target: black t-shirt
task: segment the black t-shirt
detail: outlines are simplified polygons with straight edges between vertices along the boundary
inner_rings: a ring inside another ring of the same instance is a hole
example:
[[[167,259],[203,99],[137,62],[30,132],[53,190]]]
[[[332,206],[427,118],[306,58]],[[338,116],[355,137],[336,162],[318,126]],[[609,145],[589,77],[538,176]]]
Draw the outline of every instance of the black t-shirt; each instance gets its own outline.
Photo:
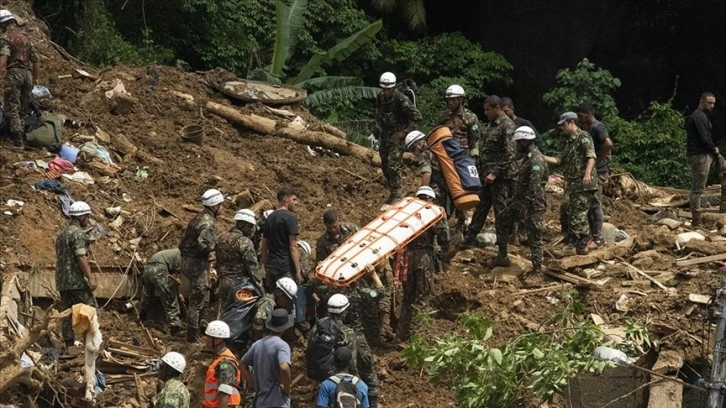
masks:
[[[294,235],[299,235],[298,218],[296,214],[284,209],[280,209],[272,212],[266,221],[264,226],[263,237],[268,240],[268,255],[266,267],[279,270],[288,271],[294,275],[295,271],[290,252],[289,245],[289,236]]]
[[[593,124],[589,126],[588,132],[591,136],[593,140],[594,145],[596,154],[599,155],[603,144],[609,136],[608,132],[606,128],[602,122],[596,120]],[[608,154],[604,161],[596,165],[597,172],[609,172],[610,170],[609,166],[610,158],[610,154]]]

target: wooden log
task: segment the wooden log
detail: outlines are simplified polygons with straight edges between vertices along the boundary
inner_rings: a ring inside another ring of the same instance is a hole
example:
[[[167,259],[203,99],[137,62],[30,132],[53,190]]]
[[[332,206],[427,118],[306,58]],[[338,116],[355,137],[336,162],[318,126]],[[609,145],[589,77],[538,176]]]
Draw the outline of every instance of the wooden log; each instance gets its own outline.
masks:
[[[290,139],[301,144],[317,146],[345,155],[356,157],[377,167],[381,166],[380,156],[374,150],[361,146],[352,142],[326,133],[313,131],[296,129],[279,124],[274,120],[257,115],[241,113],[235,109],[210,101],[204,107],[209,111],[222,117],[233,123],[240,125],[264,135],[273,135]],[[413,156],[409,153],[405,155],[410,161]]]
[[[554,269],[567,270],[574,268],[592,264],[603,261],[612,259],[616,256],[625,256],[631,249],[627,246],[623,246],[617,245],[596,250],[591,252],[586,255],[577,255],[566,257],[562,259],[550,261],[549,266]]]
[[[721,254],[713,255],[704,257],[689,259],[687,260],[677,261],[677,266],[681,267],[699,264],[716,261],[720,261],[726,259],[726,252]]]
[[[588,285],[594,287],[598,287],[602,284],[564,271],[557,271],[550,269],[542,271],[544,274],[577,285]]]
[[[124,135],[119,133],[111,135],[112,149],[124,156],[122,161],[126,161],[128,156],[128,158],[137,158],[143,162],[148,162],[157,165],[162,165],[166,163],[164,161],[140,149],[135,145]]]
[[[118,272],[118,267],[103,267],[104,273],[92,272],[98,285],[94,293],[95,297],[100,299],[119,298],[127,298],[133,296],[139,290],[134,281],[123,274]],[[50,267],[46,267],[32,273],[22,272],[18,272],[18,276],[28,282],[28,288],[32,297],[52,298],[52,294],[55,290],[55,266]]]
[[[516,297],[539,293],[543,292],[547,292],[552,290],[561,291],[568,290],[572,285],[568,283],[562,283],[558,284],[550,285],[534,289],[524,290],[515,293],[511,295]]]
[[[671,294],[675,293],[676,289],[672,288],[666,286],[656,279],[629,263],[625,261],[620,257],[617,257],[624,265],[641,276],[645,278],[653,283],[661,289]]]

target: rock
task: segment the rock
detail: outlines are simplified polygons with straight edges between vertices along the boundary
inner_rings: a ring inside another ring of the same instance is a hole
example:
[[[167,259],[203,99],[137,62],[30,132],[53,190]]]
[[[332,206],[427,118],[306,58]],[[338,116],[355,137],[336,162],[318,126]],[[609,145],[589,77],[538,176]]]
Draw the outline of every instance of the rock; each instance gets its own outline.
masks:
[[[684,363],[684,355],[682,351],[670,350],[663,350],[659,355],[657,360],[652,369],[654,371],[660,374],[666,374],[678,371],[682,367]]]
[[[637,267],[641,269],[647,269],[651,267],[653,265],[654,261],[653,259],[645,257],[640,257],[642,258],[637,259],[632,262],[632,265]]]
[[[649,395],[648,408],[682,408],[683,388],[681,384],[670,381],[661,381],[654,384],[649,387]]]

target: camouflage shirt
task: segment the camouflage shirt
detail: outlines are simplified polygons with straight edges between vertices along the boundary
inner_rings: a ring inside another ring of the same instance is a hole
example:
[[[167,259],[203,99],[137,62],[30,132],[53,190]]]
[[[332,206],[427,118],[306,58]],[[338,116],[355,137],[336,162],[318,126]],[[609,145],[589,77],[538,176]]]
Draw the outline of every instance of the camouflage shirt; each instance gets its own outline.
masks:
[[[483,180],[489,173],[493,173],[498,179],[512,179],[515,175],[514,163],[515,161],[515,144],[513,140],[513,134],[515,129],[515,125],[513,121],[503,113],[498,118],[485,125],[482,137],[479,144],[479,150],[480,154],[478,159],[479,171],[480,176]]]
[[[275,307],[274,295],[271,293],[267,293],[261,298],[257,302],[255,306],[257,309],[254,317],[253,324],[253,330],[257,331],[261,331],[265,328],[265,324],[266,320],[270,317]]]
[[[448,127],[453,135],[459,139],[462,147],[466,149],[475,148],[482,135],[482,128],[479,122],[478,116],[468,109],[464,108],[460,111],[447,111],[441,114],[438,124]]]
[[[247,276],[252,277],[257,281],[261,281],[263,277],[257,257],[253,242],[235,227],[221,236],[217,245],[216,252],[216,268],[220,279],[225,277],[238,278]]]
[[[30,70],[32,69],[32,64],[39,62],[39,57],[28,36],[21,29],[14,29],[13,31],[0,36],[0,54],[8,57],[6,65],[6,69],[17,68],[24,68]]]
[[[162,390],[157,396],[153,405],[156,408],[189,408],[190,404],[190,395],[186,386],[177,378],[173,378],[166,381]]]
[[[336,237],[334,237],[326,231],[321,234],[316,243],[316,264],[324,260],[331,254],[343,243],[351,236],[361,228],[353,224],[345,223],[340,223],[340,234]]]
[[[379,139],[399,131],[411,130],[415,129],[417,124],[422,119],[421,114],[412,101],[402,93],[396,90],[390,100],[384,100],[383,93],[379,94],[376,99],[377,125],[376,133]]]
[[[88,289],[89,287],[84,275],[76,256],[81,256],[88,255],[89,243],[88,237],[81,227],[78,219],[72,218],[70,223],[58,236],[56,242],[56,291]]]
[[[535,211],[546,209],[546,196],[545,187],[548,177],[548,168],[543,156],[535,146],[531,145],[529,151],[524,155],[524,159],[520,167],[516,187],[516,194],[514,198],[515,203],[525,206],[527,209]]]
[[[568,191],[572,192],[589,191],[593,191],[599,188],[597,175],[595,165],[591,172],[591,182],[589,186],[585,187],[582,182],[588,159],[596,159],[596,155],[592,138],[586,131],[579,130],[567,139],[563,152],[558,158],[563,168],[564,177],[566,181]]]
[[[350,364],[349,371],[353,373],[357,373],[357,338],[353,329],[345,324],[340,317],[340,315],[332,315],[328,318],[333,322],[334,322],[337,328],[341,333],[340,339],[338,341],[336,348],[345,347],[349,348],[353,354]],[[314,328],[308,332],[308,344],[315,335],[316,328]]]
[[[450,239],[447,224],[448,223],[446,215],[444,214],[443,218],[437,222],[434,226],[429,228],[408,244],[407,248],[410,250],[423,250],[434,251],[434,240],[436,239],[443,253],[448,252]]]
[[[233,388],[237,386],[236,382],[237,362],[225,357],[217,364],[216,369],[215,376],[218,381],[219,386],[223,385],[227,385]]]
[[[441,169],[439,161],[436,156],[430,149],[426,148],[421,153],[418,158],[417,164],[420,174],[422,175],[426,173],[435,174],[441,174]]]
[[[192,219],[185,230],[180,243],[179,248],[183,257],[188,257],[202,259],[207,259],[209,253],[215,250],[217,242],[215,227],[215,217],[210,209],[206,208]]]
[[[167,272],[180,270],[181,262],[181,258],[180,251],[177,247],[172,249],[169,249],[160,251],[151,256],[147,261],[146,266],[153,266],[157,268],[164,268]]]

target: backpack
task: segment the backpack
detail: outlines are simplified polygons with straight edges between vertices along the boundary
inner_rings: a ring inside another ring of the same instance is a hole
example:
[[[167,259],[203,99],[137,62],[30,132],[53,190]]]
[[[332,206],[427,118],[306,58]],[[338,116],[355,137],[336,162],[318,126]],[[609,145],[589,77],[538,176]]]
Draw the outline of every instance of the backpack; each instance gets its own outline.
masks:
[[[64,117],[55,113],[47,112],[41,112],[38,122],[36,127],[26,132],[26,136],[27,144],[33,147],[40,148],[45,148],[51,152],[58,152],[62,144],[62,136]]]
[[[351,379],[343,378],[337,375],[334,375],[328,378],[336,384],[334,390],[333,397],[330,401],[330,408],[360,408],[362,405],[357,395],[357,384],[360,379],[354,375]]]
[[[397,90],[405,95],[407,98],[413,102],[414,106],[416,106],[416,99],[417,85],[414,80],[410,79],[406,79],[397,85]]]
[[[306,369],[308,377],[316,381],[321,382],[328,378],[335,373],[334,360],[334,355],[336,347],[341,337],[341,333],[335,322],[331,319],[326,317],[317,321],[315,326],[315,330],[307,345],[306,353]]]

